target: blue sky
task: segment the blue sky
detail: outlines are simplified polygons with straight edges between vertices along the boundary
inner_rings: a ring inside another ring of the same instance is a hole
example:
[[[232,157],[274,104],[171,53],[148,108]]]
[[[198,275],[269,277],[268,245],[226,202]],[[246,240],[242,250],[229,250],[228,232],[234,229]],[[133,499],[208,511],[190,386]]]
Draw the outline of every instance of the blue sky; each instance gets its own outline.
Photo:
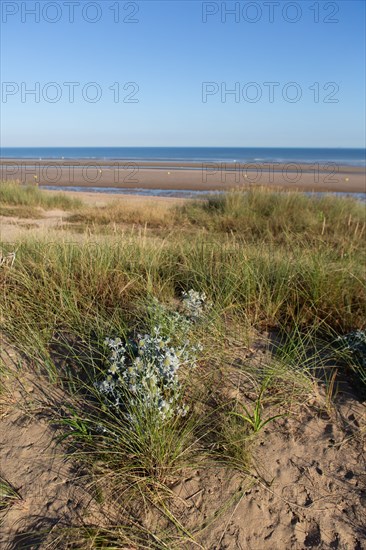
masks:
[[[70,22],[71,5],[61,1],[6,2],[2,0],[1,59],[1,146],[222,146],[365,147],[365,1],[356,1],[240,2],[208,2],[181,0],[127,2],[111,0],[73,2],[74,22]],[[70,103],[70,88],[64,82],[75,82],[74,103]],[[275,83],[273,101],[269,101],[269,82]],[[38,86],[40,91],[37,97],[25,92]],[[39,23],[26,9],[39,12]],[[204,103],[202,95],[205,90],[212,90]],[[92,102],[96,93],[102,94],[98,102]],[[133,91],[135,102],[126,102]],[[236,14],[224,13],[237,7]],[[119,102],[115,94],[118,86],[120,93]],[[119,5],[119,21],[114,21]],[[233,88],[237,94],[224,94]],[[58,93],[59,101],[52,102]]]

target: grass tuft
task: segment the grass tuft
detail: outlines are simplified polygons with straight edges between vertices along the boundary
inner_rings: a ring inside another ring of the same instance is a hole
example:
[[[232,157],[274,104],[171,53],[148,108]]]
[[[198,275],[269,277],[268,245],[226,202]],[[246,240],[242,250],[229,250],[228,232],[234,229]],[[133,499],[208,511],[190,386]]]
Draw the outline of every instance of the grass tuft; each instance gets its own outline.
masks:
[[[2,205],[33,208],[54,209],[59,208],[65,210],[71,210],[82,207],[82,201],[78,199],[68,196],[64,193],[51,194],[44,191],[34,185],[25,185],[10,181],[8,182],[0,182],[0,201]],[[0,211],[0,215],[14,215],[12,214],[6,213],[6,209]],[[19,213],[22,214],[24,209]]]

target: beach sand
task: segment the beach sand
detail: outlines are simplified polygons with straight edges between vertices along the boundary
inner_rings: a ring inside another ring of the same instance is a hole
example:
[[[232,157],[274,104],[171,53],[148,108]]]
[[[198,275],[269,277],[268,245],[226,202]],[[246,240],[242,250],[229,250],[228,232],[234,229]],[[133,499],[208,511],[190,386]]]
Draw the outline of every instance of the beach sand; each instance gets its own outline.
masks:
[[[55,161],[7,160],[2,159],[0,163],[2,180],[14,180],[23,183],[34,183],[42,186],[96,188],[181,190],[200,191],[222,190],[253,185],[281,187],[306,191],[319,191],[361,193],[366,193],[366,174],[363,167],[339,166],[333,163],[323,166],[290,163],[286,164],[197,163],[150,162],[120,161],[114,163],[103,161]]]

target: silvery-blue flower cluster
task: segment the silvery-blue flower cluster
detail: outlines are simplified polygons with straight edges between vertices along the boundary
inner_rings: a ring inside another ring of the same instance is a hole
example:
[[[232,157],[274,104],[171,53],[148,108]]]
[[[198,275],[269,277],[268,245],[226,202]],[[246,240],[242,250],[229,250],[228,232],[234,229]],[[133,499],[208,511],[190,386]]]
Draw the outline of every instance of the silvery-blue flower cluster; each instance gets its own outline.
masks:
[[[192,321],[196,321],[203,317],[206,312],[213,305],[207,301],[207,297],[205,293],[200,293],[192,289],[187,292],[184,291],[182,294],[183,300],[182,299],[184,312]]]
[[[137,340],[132,346],[124,344],[121,339],[106,339],[105,344],[110,348],[109,365],[107,376],[103,381],[96,383],[97,390],[106,397],[107,401],[115,407],[132,411],[133,407],[126,405],[126,399],[128,394],[129,404],[140,406],[145,410],[157,411],[163,420],[178,415],[184,416],[187,412],[187,407],[181,404],[181,385],[178,378],[178,371],[184,365],[195,366],[196,360],[193,349],[187,340],[183,346],[176,347],[172,346],[169,339],[161,336],[159,327],[156,327],[152,334],[138,335]],[[130,420],[134,420],[129,412]],[[130,351],[133,346],[134,352]]]
[[[344,349],[351,353],[357,362],[362,368],[366,369],[366,333],[362,331],[358,330],[357,331],[338,337],[338,341],[343,345]]]

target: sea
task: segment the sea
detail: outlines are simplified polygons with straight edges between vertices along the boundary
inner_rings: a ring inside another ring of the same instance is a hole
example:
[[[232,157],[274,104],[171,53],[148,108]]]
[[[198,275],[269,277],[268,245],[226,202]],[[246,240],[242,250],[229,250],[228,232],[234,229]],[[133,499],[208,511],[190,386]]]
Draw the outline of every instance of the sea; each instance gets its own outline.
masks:
[[[62,159],[69,160],[76,159],[99,160],[165,161],[206,162],[269,163],[273,162],[290,163],[335,163],[343,165],[366,167],[366,149],[360,148],[289,148],[237,147],[0,147],[0,159]]]

